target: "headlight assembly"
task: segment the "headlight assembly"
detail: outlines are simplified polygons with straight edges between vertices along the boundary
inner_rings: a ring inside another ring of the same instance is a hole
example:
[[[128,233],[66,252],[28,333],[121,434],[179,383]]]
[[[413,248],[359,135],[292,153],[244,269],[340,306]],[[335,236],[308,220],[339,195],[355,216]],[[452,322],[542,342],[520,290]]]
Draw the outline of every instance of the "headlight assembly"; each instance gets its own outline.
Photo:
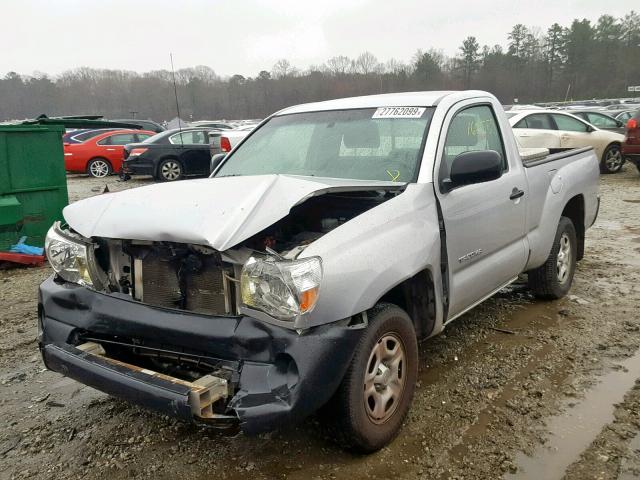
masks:
[[[45,241],[45,250],[47,258],[51,266],[58,275],[66,281],[94,288],[102,288],[101,275],[95,262],[94,249],[93,244],[62,230],[58,221],[48,231]]]
[[[313,257],[296,260],[284,260],[271,257],[261,258],[251,257],[244,265],[241,276],[241,291],[243,305],[262,311],[279,320],[292,321],[298,316],[311,311],[314,307],[318,298],[320,284],[322,277],[322,263],[320,257]]]

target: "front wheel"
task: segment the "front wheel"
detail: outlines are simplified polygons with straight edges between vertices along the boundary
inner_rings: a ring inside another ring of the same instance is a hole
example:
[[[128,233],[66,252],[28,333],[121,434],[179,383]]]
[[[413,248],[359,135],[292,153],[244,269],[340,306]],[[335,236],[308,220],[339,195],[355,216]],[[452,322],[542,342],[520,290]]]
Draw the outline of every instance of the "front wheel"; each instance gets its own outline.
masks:
[[[566,217],[561,217],[558,226],[555,238],[549,255],[545,263],[541,266],[528,272],[528,283],[535,297],[545,299],[558,299],[564,297],[570,289],[575,271],[577,260],[577,238],[575,228],[571,220]]]
[[[161,181],[176,181],[181,179],[183,175],[182,167],[179,161],[175,159],[167,159],[162,161],[158,168],[158,172],[157,179]]]
[[[106,177],[112,173],[112,168],[110,164],[107,160],[100,158],[95,158],[90,161],[87,166],[87,171],[90,176],[97,178],[102,178]]]
[[[371,453],[384,447],[397,435],[408,412],[414,393],[417,376],[418,355],[416,334],[411,319],[402,309],[392,304],[380,303],[369,312],[369,324],[356,348],[353,358],[345,376],[333,400],[336,414],[333,419],[341,441],[349,449],[364,453]]]
[[[617,173],[621,170],[625,160],[622,154],[621,146],[617,144],[611,144],[604,151],[600,165],[600,169],[601,173],[608,174],[612,174]]]

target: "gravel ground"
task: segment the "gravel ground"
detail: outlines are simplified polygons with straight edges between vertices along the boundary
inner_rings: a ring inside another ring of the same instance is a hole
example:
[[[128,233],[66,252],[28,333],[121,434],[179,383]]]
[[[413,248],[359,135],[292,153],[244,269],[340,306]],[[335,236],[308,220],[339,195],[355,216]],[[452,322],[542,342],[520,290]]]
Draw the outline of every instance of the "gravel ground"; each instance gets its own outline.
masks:
[[[554,302],[536,302],[521,285],[512,286],[464,316],[439,336],[422,344],[419,383],[411,412],[399,437],[381,452],[368,456],[354,456],[336,448],[316,417],[298,426],[255,437],[229,436],[174,421],[117,400],[44,369],[36,348],[36,287],[50,273],[48,268],[0,270],[0,478],[77,479],[111,478],[197,479],[212,478],[302,479],[367,478],[492,479],[499,478],[640,479],[640,314],[640,177],[630,164],[621,174],[601,177],[602,204],[597,224],[588,232],[585,258],[579,265],[570,297]],[[149,179],[120,183],[114,178],[99,181],[77,176],[68,178],[71,201],[102,192],[106,183],[111,191],[148,184]]]

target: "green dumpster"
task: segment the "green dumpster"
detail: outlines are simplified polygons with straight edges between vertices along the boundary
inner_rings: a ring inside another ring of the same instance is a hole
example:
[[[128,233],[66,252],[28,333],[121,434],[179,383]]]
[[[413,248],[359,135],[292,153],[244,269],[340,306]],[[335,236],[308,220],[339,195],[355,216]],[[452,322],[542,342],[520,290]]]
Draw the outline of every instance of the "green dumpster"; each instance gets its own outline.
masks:
[[[68,198],[62,139],[65,130],[63,126],[53,125],[0,125],[0,251],[6,251],[23,236],[27,237],[26,244],[42,247],[47,230],[54,221],[62,219],[62,210],[68,203]]]

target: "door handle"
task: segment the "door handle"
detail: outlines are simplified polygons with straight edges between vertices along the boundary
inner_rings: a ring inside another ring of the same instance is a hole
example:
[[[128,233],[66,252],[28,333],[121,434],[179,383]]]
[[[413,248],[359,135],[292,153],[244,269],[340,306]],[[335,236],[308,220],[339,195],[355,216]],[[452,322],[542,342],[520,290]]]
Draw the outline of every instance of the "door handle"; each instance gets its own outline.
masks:
[[[525,192],[524,191],[519,189],[516,187],[514,187],[510,195],[510,200],[514,200],[524,196]]]

